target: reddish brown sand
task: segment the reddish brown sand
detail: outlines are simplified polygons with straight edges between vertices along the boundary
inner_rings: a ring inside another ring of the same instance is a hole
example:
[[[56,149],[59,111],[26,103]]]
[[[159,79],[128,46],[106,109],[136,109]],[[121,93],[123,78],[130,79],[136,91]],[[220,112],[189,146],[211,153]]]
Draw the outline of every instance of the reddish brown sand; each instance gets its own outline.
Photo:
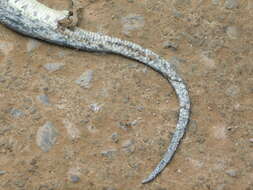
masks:
[[[173,160],[156,180],[146,185],[140,183],[153,169],[160,160],[168,145],[176,125],[178,106],[176,95],[170,85],[159,74],[139,63],[114,55],[93,54],[59,47],[42,42],[37,42],[17,34],[0,25],[0,190],[7,190],[218,190],[253,190],[253,24],[253,0],[212,0],[88,0],[81,0],[86,7],[82,13],[81,28],[114,36],[135,42],[156,52],[174,63],[177,70],[187,83],[192,103],[192,112],[189,128],[178,151]],[[43,152],[36,143],[37,130],[49,121],[52,123],[58,134],[55,143],[48,152]],[[93,75],[88,88],[83,88],[75,82],[81,74],[92,69]],[[64,9],[69,7],[70,2],[66,0],[43,0],[42,2],[53,8]],[[44,65],[56,62],[63,65],[55,71],[48,71]],[[38,96],[48,97],[49,103],[41,101]]]

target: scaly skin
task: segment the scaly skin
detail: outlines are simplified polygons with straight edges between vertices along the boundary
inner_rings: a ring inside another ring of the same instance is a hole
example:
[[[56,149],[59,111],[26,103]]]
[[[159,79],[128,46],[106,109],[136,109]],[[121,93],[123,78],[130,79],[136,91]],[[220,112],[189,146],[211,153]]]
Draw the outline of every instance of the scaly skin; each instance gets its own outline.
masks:
[[[0,22],[10,28],[25,35],[59,45],[82,50],[96,52],[102,52],[118,54],[145,64],[161,74],[165,78],[168,80],[174,89],[178,97],[180,106],[179,111],[179,117],[174,135],[173,136],[170,144],[164,156],[158,165],[148,177],[141,182],[146,183],[152,181],[166,166],[171,160],[185,132],[188,123],[190,112],[190,101],[188,91],[183,81],[175,71],[170,63],[153,52],[134,43],[103,35],[83,30],[76,27],[72,30],[67,28],[59,29],[58,22],[69,17],[69,11],[57,11],[49,8],[40,3],[35,0],[0,0]]]

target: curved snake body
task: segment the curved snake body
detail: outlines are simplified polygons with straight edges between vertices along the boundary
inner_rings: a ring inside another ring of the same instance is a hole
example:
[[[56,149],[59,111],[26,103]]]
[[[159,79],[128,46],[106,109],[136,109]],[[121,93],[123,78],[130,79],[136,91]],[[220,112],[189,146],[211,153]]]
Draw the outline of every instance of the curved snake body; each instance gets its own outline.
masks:
[[[180,106],[179,111],[179,117],[175,132],[164,156],[158,165],[148,177],[141,182],[146,183],[152,181],[166,166],[171,160],[185,132],[188,123],[190,112],[190,101],[188,91],[185,84],[178,74],[175,71],[170,63],[153,52],[134,43],[116,38],[83,30],[79,28],[75,27],[74,30],[64,29],[59,29],[58,22],[63,19],[68,17],[69,13],[68,11],[57,11],[49,8],[35,0],[0,0],[0,23],[1,23],[14,30],[25,35],[59,45],[87,51],[98,52],[102,52],[118,54],[131,59],[136,60],[150,67],[164,76],[170,83],[174,89],[178,97]]]

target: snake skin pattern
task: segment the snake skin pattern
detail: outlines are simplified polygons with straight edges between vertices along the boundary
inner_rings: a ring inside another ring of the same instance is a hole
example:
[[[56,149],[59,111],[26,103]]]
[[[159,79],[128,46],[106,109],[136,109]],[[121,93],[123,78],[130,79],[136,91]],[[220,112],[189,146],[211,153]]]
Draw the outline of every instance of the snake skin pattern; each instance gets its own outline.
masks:
[[[150,67],[159,73],[170,82],[176,93],[177,94],[180,106],[179,111],[179,117],[176,128],[171,141],[165,154],[160,162],[147,178],[142,181],[142,183],[146,183],[152,181],[166,166],[171,160],[185,132],[188,122],[190,114],[190,103],[189,94],[186,85],[180,77],[175,71],[173,67],[170,63],[153,52],[134,43],[116,38],[83,30],[77,27],[72,30],[67,28],[59,29],[58,21],[69,17],[69,11],[57,11],[49,8],[35,0],[0,0],[0,23],[6,25],[7,27],[24,35],[42,40],[55,44],[86,51],[111,53],[120,55],[140,62]]]

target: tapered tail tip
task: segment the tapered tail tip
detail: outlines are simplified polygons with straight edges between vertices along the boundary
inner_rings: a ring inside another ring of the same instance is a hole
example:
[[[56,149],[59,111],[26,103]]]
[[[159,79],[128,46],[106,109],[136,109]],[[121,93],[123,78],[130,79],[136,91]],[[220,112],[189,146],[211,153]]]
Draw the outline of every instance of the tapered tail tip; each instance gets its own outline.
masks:
[[[145,184],[151,182],[154,178],[150,176],[148,177],[142,181],[142,184]]]

